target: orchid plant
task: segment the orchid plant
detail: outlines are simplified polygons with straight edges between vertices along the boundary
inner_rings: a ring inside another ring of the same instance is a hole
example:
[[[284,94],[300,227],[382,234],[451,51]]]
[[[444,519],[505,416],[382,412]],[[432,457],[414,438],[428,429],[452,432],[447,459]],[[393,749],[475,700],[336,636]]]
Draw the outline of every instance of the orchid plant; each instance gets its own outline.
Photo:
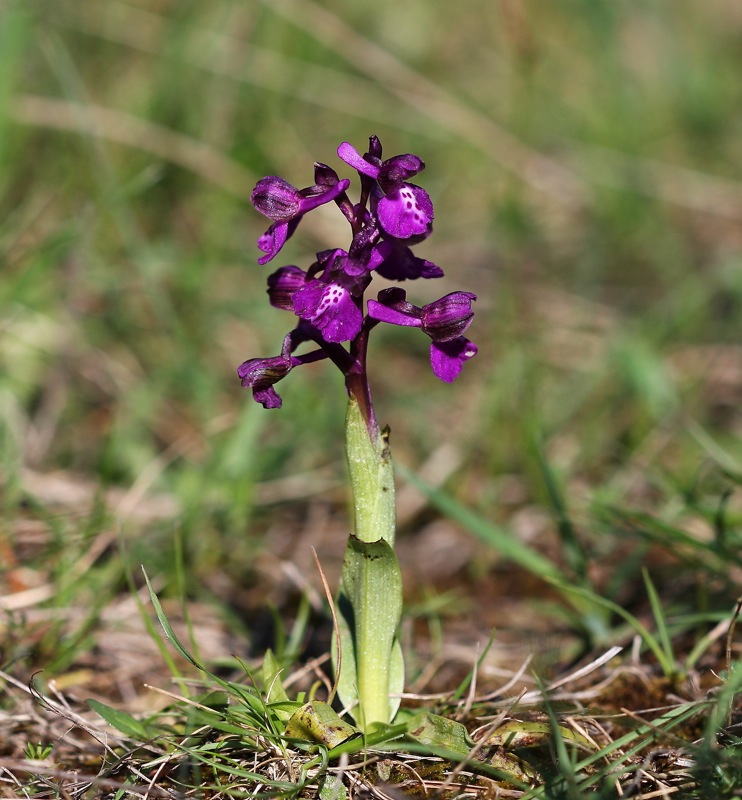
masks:
[[[300,190],[275,175],[260,179],[252,193],[250,202],[273,223],[258,241],[261,266],[275,258],[307,212],[333,201],[350,224],[351,234],[349,249],[329,249],[316,254],[316,260],[306,271],[295,265],[284,265],[268,277],[268,296],[272,306],[294,313],[299,323],[285,336],[279,356],[246,360],[237,370],[242,384],[264,408],[280,408],[283,401],[273,387],[297,366],[328,359],[343,373],[348,398],[346,449],[354,507],[354,531],[349,537],[337,602],[339,640],[333,649],[339,696],[362,730],[391,722],[397,710],[404,680],[403,658],[397,635],[402,609],[402,582],[394,547],[396,518],[394,482],[388,430],[379,427],[373,407],[366,366],[369,333],[380,323],[419,328],[431,339],[430,358],[433,373],[446,383],[455,380],[465,362],[477,353],[477,348],[464,334],[472,321],[474,293],[456,291],[420,308],[410,303],[402,287],[383,288],[373,300],[364,297],[375,275],[393,281],[440,278],[444,273],[438,265],[414,255],[411,248],[431,235],[434,209],[426,190],[408,181],[424,169],[424,161],[408,153],[383,160],[380,140],[372,135],[365,155],[345,141],[337,150],[338,157],[359,174],[360,198],[353,204],[347,193],[351,183],[326,164],[314,163],[314,184]],[[296,351],[306,343],[310,350],[300,355]]]

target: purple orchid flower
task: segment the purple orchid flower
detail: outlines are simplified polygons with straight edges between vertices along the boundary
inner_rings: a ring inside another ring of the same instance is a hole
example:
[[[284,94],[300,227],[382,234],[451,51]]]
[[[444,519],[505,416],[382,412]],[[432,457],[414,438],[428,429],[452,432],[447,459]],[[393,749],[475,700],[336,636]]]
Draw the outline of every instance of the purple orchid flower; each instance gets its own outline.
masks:
[[[337,343],[350,341],[356,337],[362,328],[363,315],[352,293],[352,284],[348,281],[343,281],[340,275],[334,282],[328,283],[318,280],[312,280],[294,294],[293,299],[294,310],[297,315],[313,324],[320,331],[326,342]]]
[[[300,344],[318,339],[316,330],[307,323],[301,322],[298,326],[284,337],[281,354],[273,357],[248,359],[239,366],[237,372],[243,387],[252,389],[254,400],[262,404],[264,408],[281,408],[282,399],[273,388],[275,384],[284,378],[296,366],[315,362],[327,358],[331,359],[344,371],[348,369],[347,356],[344,350],[336,345],[328,345],[300,356],[291,355]]]
[[[280,408],[283,401],[272,386],[286,376],[298,361],[291,357],[281,355],[276,357],[264,358],[253,358],[242,363],[237,371],[243,387],[252,389],[254,399],[266,408]]]
[[[395,287],[379,292],[378,301],[368,300],[368,314],[371,319],[401,326],[418,327],[432,339],[430,351],[431,364],[434,374],[443,381],[451,383],[460,373],[464,362],[477,354],[479,348],[462,335],[468,328],[473,318],[471,304],[477,296],[469,292],[453,292],[436,301],[420,308],[407,302],[405,290]]]
[[[265,254],[257,260],[262,265],[273,259],[293,233],[304,214],[324,204],[340,198],[350,185],[350,181],[346,179],[331,183],[319,183],[304,189],[299,190],[281,178],[274,176],[269,176],[258,181],[251,195],[251,201],[257,211],[275,221],[258,240],[258,248]],[[326,180],[325,165],[316,164],[316,171],[321,173],[321,178]]]
[[[361,174],[376,180],[383,196],[376,201],[376,213],[380,227],[386,234],[397,239],[418,239],[427,237],[432,231],[434,212],[432,203],[425,189],[406,181],[426,168],[424,162],[416,156],[409,154],[397,156],[383,161],[373,153],[381,153],[381,145],[376,137],[371,137],[370,152],[363,157],[347,142],[343,142],[338,149],[338,156]]]
[[[338,343],[353,340],[361,330],[363,319],[360,299],[370,279],[363,263],[341,249],[318,254],[317,268],[324,268],[320,278],[311,279],[293,294],[292,301],[295,314],[315,326],[327,342]]]

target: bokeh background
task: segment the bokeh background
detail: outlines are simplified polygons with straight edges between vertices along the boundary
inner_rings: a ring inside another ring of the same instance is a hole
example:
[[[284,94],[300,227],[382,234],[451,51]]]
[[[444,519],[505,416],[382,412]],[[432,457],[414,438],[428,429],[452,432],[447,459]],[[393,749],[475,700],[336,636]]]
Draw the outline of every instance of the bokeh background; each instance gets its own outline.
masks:
[[[476,524],[441,508],[441,496],[582,577],[627,606],[645,596],[638,567],[648,563],[668,602],[726,608],[740,567],[728,558],[699,578],[692,542],[726,536],[740,516],[742,457],[742,6],[733,0],[675,0],[663,3],[563,0],[559,3],[314,0],[1,0],[0,13],[0,462],[2,473],[2,603],[7,615],[3,663],[43,664],[58,674],[85,660],[95,644],[101,668],[108,608],[121,625],[144,563],[162,595],[209,609],[203,635],[218,627],[259,648],[266,601],[285,611],[307,587],[319,587],[308,549],[316,544],[333,574],[347,527],[342,440],[344,399],[341,377],[326,363],[298,370],[282,384],[283,410],[266,412],[239,386],[234,368],[246,358],[277,353],[292,317],[269,307],[255,241],[267,224],[247,202],[255,180],[276,173],[299,187],[310,184],[315,159],[339,167],[334,150],[345,139],[362,151],[370,133],[380,136],[387,155],[414,152],[428,164],[419,180],[436,204],[435,233],[418,251],[445,268],[446,278],[406,287],[417,305],[458,288],[478,293],[472,336],[481,350],[452,387],[430,374],[425,337],[408,330],[377,330],[370,363],[380,419],[391,424],[396,461],[438,491],[432,502],[400,479],[400,545],[413,613],[429,618],[464,608],[486,638],[488,629],[566,631],[541,584],[476,536]],[[347,228],[333,206],[309,216],[275,262],[308,265],[317,249],[347,245]],[[110,644],[120,669],[125,647]],[[210,653],[226,655],[231,645],[216,643]]]

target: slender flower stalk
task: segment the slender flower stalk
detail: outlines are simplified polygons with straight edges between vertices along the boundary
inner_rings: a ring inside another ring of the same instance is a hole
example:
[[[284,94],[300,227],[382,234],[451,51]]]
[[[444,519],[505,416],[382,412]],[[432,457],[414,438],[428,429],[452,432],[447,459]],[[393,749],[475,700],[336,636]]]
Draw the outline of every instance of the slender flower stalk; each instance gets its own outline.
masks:
[[[396,635],[402,608],[401,576],[393,549],[395,537],[395,491],[388,430],[380,428],[374,412],[366,365],[369,334],[380,323],[418,328],[431,339],[430,360],[435,376],[451,383],[478,349],[464,334],[472,322],[474,293],[457,291],[419,308],[408,302],[403,288],[382,289],[375,299],[364,299],[375,274],[392,281],[439,278],[444,274],[438,265],[414,255],[411,249],[432,234],[434,207],[425,189],[409,181],[426,167],[421,159],[408,153],[383,160],[380,139],[372,135],[365,155],[344,141],[338,148],[338,157],[357,172],[361,185],[360,200],[354,205],[346,193],[352,183],[326,164],[314,164],[314,184],[300,191],[276,175],[261,179],[250,196],[254,207],[272,222],[258,241],[261,265],[275,258],[308,212],[333,201],[351,225],[351,239],[347,249],[322,250],[306,271],[295,265],[282,266],[268,277],[268,299],[274,307],[293,313],[299,321],[285,338],[279,356],[248,359],[237,369],[242,385],[252,390],[254,400],[267,408],[280,408],[283,400],[273,387],[296,367],[328,358],[343,373],[348,399],[346,449],[354,507],[354,531],[349,540],[338,599],[342,669],[339,676],[339,695],[363,730],[393,720],[404,679],[402,654]],[[317,348],[295,356],[298,346],[311,343]]]

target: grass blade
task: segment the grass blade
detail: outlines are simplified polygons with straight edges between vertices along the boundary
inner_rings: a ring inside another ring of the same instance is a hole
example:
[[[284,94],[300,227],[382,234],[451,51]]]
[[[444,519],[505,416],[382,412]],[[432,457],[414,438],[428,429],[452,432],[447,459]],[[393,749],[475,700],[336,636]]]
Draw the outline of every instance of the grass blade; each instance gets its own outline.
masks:
[[[152,603],[159,621],[164,631],[166,636],[178,653],[194,666],[200,670],[206,672],[205,668],[199,663],[194,658],[186,649],[180,641],[172,628],[166,616],[159,600],[152,586],[144,567],[142,569]]]
[[[676,664],[676,660],[670,634],[667,626],[664,612],[660,598],[646,568],[642,568],[642,575],[650,602],[658,633],[660,643],[665,654],[668,663]]]

